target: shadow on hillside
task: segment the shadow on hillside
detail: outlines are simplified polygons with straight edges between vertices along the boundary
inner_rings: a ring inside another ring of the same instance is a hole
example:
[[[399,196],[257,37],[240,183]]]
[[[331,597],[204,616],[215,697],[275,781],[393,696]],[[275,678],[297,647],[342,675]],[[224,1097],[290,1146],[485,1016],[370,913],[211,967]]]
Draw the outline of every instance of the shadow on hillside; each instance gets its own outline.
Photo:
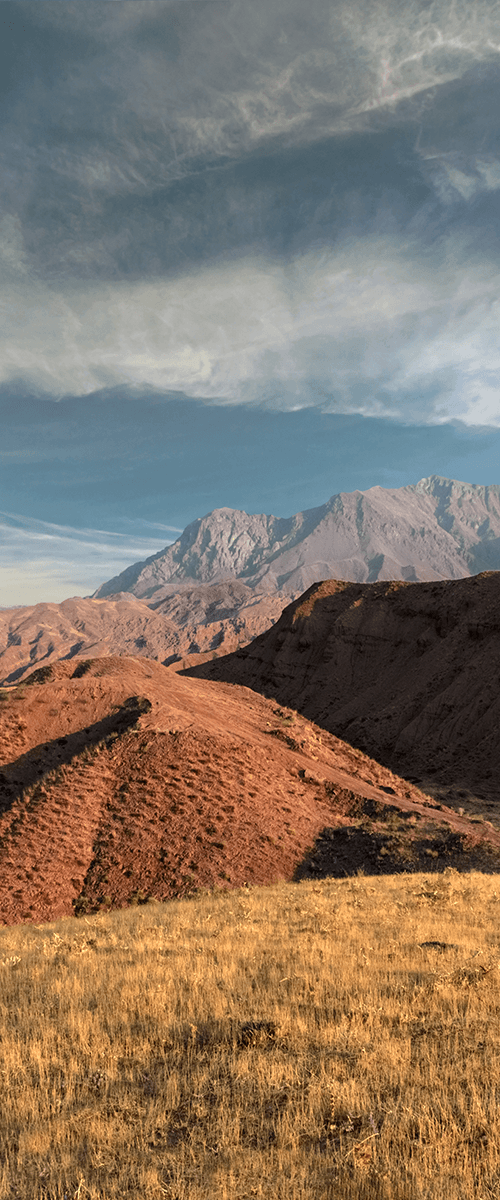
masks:
[[[348,584],[343,592],[317,596],[315,591],[333,580],[314,585],[286,608],[278,622],[243,648],[178,672],[183,676],[241,685],[290,708],[450,806],[464,802],[497,805],[495,721],[491,720],[482,733],[483,744],[494,748],[478,754],[475,739],[462,721],[458,735],[450,715],[459,717],[468,699],[464,681],[469,670],[472,680],[484,678],[485,690],[500,672],[500,619],[498,615],[499,573],[469,579],[400,584],[389,600],[385,594],[393,583]],[[343,614],[372,587],[373,614],[382,613],[393,620],[393,630],[383,637],[368,632],[343,634]],[[448,691],[439,718],[433,716],[433,705],[441,691]],[[402,741],[400,734],[418,722],[420,736]],[[343,644],[349,655],[348,682],[338,646]],[[426,682],[429,669],[435,679],[434,694]],[[483,724],[494,703],[485,704]],[[452,651],[446,641],[450,635],[454,638]],[[476,720],[472,703],[471,722]]]
[[[472,846],[466,835],[446,828],[442,825],[417,831],[414,836],[370,829],[366,824],[331,828],[325,827],[294,872],[294,881],[331,877],[340,878],[354,876],[360,873],[367,875],[395,874],[409,872],[441,872],[451,866],[463,874],[475,870],[500,873],[500,849],[484,841]]]
[[[33,662],[24,662],[17,668],[11,671],[3,680],[3,684],[9,686],[16,684],[23,683],[30,684],[36,682],[43,682],[52,675],[52,669],[50,665],[43,666],[33,671]],[[72,645],[67,653],[60,656],[60,661],[67,661],[77,657],[81,652],[85,644],[82,639]]]
[[[146,697],[132,696],[116,711],[90,726],[54,740],[37,745],[14,761],[3,765],[0,771],[0,813],[6,812],[30,785],[41,781],[47,773],[69,763],[86,749],[92,748],[104,741],[120,736],[136,724],[142,714],[151,711],[151,703]]]

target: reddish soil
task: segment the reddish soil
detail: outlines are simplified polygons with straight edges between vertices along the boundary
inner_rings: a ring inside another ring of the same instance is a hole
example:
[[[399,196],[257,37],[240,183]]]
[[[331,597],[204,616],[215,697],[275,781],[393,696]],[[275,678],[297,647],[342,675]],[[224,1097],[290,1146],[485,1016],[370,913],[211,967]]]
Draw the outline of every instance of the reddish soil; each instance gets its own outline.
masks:
[[[475,824],[438,805],[413,786],[298,715],[244,687],[182,677],[152,660],[124,657],[58,663],[35,672],[30,681],[6,695],[0,706],[0,920],[5,923],[44,921],[70,914],[187,894],[203,888],[225,888],[324,874],[440,869],[447,864],[463,869],[500,870],[500,834],[490,826]]]
[[[244,684],[293,707],[322,727],[356,746],[450,805],[500,816],[500,687],[500,572],[489,572],[469,578],[428,583],[399,582],[360,584],[329,580],[312,586],[301,598],[288,606],[274,627],[237,652],[195,669],[196,676]]]

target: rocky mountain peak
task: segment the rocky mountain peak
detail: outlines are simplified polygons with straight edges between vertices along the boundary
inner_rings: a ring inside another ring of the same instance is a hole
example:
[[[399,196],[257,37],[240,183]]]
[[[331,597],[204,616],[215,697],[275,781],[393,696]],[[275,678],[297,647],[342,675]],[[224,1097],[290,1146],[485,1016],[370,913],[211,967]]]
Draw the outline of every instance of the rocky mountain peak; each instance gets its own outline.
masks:
[[[324,505],[284,518],[226,508],[217,509],[190,523],[175,543],[143,562],[137,563],[101,586],[94,595],[101,598],[125,591],[148,601],[203,584],[238,578],[255,591],[287,597],[297,595],[313,583],[329,577],[360,582],[394,579],[413,581],[465,577],[483,570],[500,568],[500,486],[478,486],[433,475],[398,490],[377,486],[363,492],[335,493]]]

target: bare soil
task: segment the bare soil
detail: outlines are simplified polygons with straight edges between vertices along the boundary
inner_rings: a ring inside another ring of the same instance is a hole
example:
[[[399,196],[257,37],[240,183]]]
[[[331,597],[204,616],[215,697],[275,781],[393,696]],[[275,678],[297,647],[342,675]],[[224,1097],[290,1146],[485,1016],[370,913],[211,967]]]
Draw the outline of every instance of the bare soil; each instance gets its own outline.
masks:
[[[213,889],[329,875],[442,869],[446,866],[494,871],[500,867],[500,833],[490,825],[475,823],[436,803],[419,789],[285,706],[239,685],[188,678],[145,658],[111,658],[56,663],[36,671],[28,682],[5,694],[0,706],[0,920],[7,924],[39,921]]]

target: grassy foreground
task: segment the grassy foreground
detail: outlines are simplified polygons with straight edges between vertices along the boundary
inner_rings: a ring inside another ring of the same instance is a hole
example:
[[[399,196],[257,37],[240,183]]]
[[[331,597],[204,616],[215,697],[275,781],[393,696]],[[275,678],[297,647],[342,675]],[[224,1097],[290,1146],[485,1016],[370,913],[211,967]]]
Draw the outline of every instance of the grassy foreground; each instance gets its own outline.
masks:
[[[0,1057],[2,1112],[0,1127],[0,1200],[123,1200],[124,1196],[147,1200],[243,1200],[254,1196],[278,1200],[424,1200],[497,1200],[500,1193],[500,902],[498,877],[444,873],[309,882],[210,895],[40,926],[0,928]],[[453,943],[453,948],[420,947],[425,942]]]

